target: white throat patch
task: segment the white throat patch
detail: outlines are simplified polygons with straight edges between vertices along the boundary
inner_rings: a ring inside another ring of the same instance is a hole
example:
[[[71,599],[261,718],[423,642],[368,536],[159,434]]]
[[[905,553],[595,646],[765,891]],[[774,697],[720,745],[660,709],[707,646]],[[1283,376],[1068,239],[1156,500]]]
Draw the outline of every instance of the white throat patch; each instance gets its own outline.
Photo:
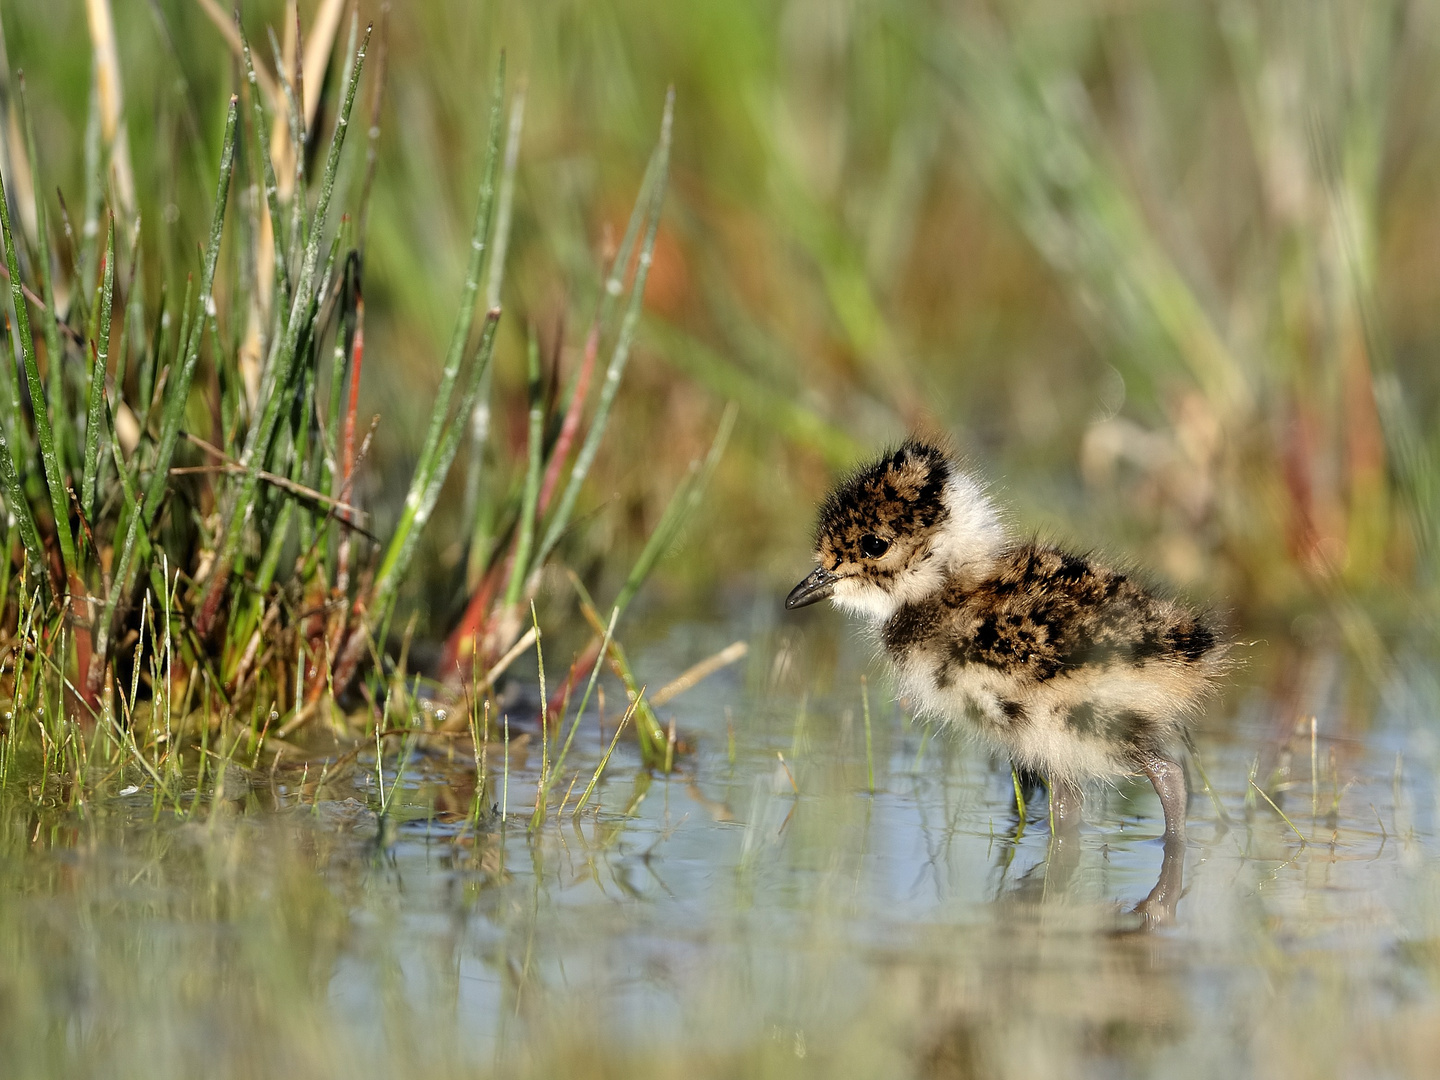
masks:
[[[929,541],[930,557],[902,572],[885,587],[860,576],[846,577],[835,583],[831,599],[836,607],[871,622],[884,623],[902,606],[939,592],[948,576],[958,573],[979,574],[991,566],[1006,542],[1006,533],[997,510],[978,482],[957,470],[946,483],[942,497],[948,512],[945,522]]]

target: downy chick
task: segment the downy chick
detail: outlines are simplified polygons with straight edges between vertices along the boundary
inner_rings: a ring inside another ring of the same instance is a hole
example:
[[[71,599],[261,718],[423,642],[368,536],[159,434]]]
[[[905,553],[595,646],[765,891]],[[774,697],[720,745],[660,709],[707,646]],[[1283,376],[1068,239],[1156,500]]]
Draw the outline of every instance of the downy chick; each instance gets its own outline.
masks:
[[[1224,667],[1227,644],[1195,613],[1091,559],[1011,536],[984,490],[938,447],[914,439],[838,484],[821,507],[815,538],[818,567],[785,599],[788,610],[826,599],[876,625],[884,651],[897,670],[899,686],[925,716],[961,725],[983,743],[1048,779],[1052,811],[1064,824],[1078,823],[1081,784],[1090,779],[1146,774],[1164,806],[1166,841],[1183,840],[1187,790],[1178,757],[1188,722]]]

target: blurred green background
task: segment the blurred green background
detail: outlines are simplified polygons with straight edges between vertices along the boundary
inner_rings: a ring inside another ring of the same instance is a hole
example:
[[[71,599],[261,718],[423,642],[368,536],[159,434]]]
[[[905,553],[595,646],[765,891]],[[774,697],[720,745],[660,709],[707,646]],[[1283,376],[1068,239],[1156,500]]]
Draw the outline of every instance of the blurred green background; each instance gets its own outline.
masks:
[[[727,399],[741,404],[741,424],[700,514],[659,576],[672,598],[735,584],[777,589],[805,571],[810,513],[833,472],[911,430],[949,434],[1012,507],[1020,527],[1130,557],[1187,591],[1258,623],[1312,608],[1334,611],[1361,646],[1385,628],[1433,624],[1436,554],[1440,203],[1439,8],[1392,2],[917,2],[822,0],[589,3],[400,3],[388,13],[381,148],[366,250],[367,354],[360,414],[382,414],[362,493],[383,536],[399,509],[451,328],[484,145],[486,92],[499,49],[528,96],[485,484],[517,484],[525,436],[525,327],[533,325],[565,375],[576,368],[603,261],[618,239],[655,136],[667,84],[677,88],[672,181],[640,338],[570,559],[579,565],[639,547],[692,459],[704,453]],[[224,111],[240,70],[214,22],[195,1],[117,0],[113,3],[139,212],[158,251],[146,272],[182,281],[205,233]],[[80,202],[91,58],[84,3],[0,2],[9,67],[25,70],[47,179]],[[457,617],[467,565],[464,467],[455,470],[410,587],[431,636],[443,635]],[[284,25],[283,3],[243,3],[240,16],[263,57],[266,26]],[[334,117],[336,71],[320,110]],[[379,4],[362,0],[361,21],[381,18]],[[340,182],[357,185],[358,149]]]

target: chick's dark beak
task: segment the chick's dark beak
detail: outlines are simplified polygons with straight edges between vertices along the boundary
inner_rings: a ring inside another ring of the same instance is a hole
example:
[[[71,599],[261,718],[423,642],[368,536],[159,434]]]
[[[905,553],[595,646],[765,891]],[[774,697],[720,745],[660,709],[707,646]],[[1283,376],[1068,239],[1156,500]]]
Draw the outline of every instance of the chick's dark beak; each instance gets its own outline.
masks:
[[[838,579],[836,575],[818,566],[814,571],[795,587],[788,595],[785,601],[785,610],[794,610],[831,597],[834,584]]]

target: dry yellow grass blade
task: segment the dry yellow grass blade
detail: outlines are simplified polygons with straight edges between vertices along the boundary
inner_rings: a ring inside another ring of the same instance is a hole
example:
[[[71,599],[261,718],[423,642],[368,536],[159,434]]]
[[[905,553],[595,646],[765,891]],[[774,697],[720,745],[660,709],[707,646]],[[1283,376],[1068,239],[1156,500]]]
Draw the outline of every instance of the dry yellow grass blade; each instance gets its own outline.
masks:
[[[325,70],[331,56],[346,0],[323,0],[305,37],[301,77],[304,85],[299,87],[303,117],[302,131],[307,132],[314,122],[324,81]],[[271,139],[271,152],[277,176],[279,196],[282,202],[288,202],[293,191],[295,164],[287,109],[283,100],[275,105]],[[298,49],[298,10],[295,0],[288,0],[285,11],[282,41],[283,60],[287,71],[293,77]]]
[[[197,4],[216,27],[236,59],[243,59],[243,45],[239,32],[232,19],[215,0],[197,0]],[[258,51],[251,57],[257,80],[260,84],[266,107],[273,112],[284,107],[284,102],[274,75],[265,63]]]
[[[735,642],[709,657],[692,666],[653,695],[651,699],[652,707],[658,708],[693,687],[706,678],[725,667],[743,658],[748,653],[748,644],[742,640]]]
[[[28,241],[33,245],[37,235],[37,218],[34,187],[23,127],[14,97],[7,94],[0,104],[0,167],[3,167],[6,186],[13,193],[22,228]],[[0,26],[0,84],[9,87],[13,85],[8,59],[8,51],[3,26]]]
[[[269,318],[273,280],[269,275],[259,274],[256,281],[256,293],[251,300],[245,336],[240,347],[239,365],[244,382],[246,397],[252,409],[258,400],[261,345],[261,327]],[[258,51],[252,51],[251,63],[266,107],[275,118],[275,129],[284,133],[285,145],[288,150],[288,124],[285,117],[286,102],[274,75]],[[236,59],[244,58],[244,44],[237,26],[215,0],[197,0],[197,4],[214,25]],[[260,216],[260,228],[256,239],[255,266],[270,266],[274,258],[273,224],[266,213]],[[287,192],[294,186],[287,172],[282,183]]]
[[[303,105],[306,129],[313,125],[318,107],[325,69],[332,55],[335,41],[347,0],[323,0],[306,36],[303,63],[305,89]]]
[[[123,116],[123,96],[113,18],[109,0],[87,0],[87,18],[93,49],[103,140],[110,153],[110,173],[119,215],[123,221],[133,221],[136,207],[134,178],[130,158],[128,138]]]
[[[29,242],[34,245],[37,235],[37,216],[33,178],[17,111],[6,101],[4,124],[6,179],[7,185],[13,190],[21,226]]]
[[[330,59],[347,0],[322,0],[305,38],[300,92],[303,98],[303,130],[308,131],[315,121],[326,69]],[[269,145],[276,173],[278,198],[288,204],[294,193],[295,167],[288,102],[276,78],[258,53],[252,52],[252,61],[265,103],[273,118]],[[257,275],[257,291],[252,297],[238,362],[249,403],[253,407],[258,399],[262,348],[262,327],[269,323],[273,282],[269,275]],[[240,59],[245,49],[238,29],[216,0],[197,0],[198,5],[219,31],[233,55]],[[293,0],[286,4],[282,33],[283,77],[293,77],[297,47],[298,8]],[[269,266],[274,262],[274,230],[268,215],[261,215],[255,246],[255,266]]]

